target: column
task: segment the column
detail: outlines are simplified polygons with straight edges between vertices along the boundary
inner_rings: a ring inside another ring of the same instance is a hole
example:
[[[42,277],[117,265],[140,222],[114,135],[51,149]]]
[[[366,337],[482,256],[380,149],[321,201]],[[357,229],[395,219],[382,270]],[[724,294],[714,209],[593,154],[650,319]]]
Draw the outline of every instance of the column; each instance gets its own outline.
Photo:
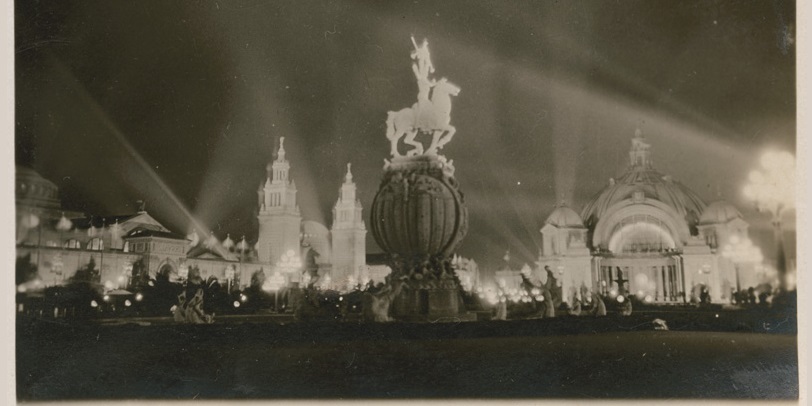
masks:
[[[659,301],[663,299],[663,295],[661,283],[661,277],[657,266],[652,266],[652,279],[655,283],[655,301]]]
[[[663,301],[668,301],[668,296],[669,294],[666,270],[666,266],[661,266],[660,269],[662,287],[663,295]]]
[[[675,269],[676,269],[677,283],[678,285],[677,290],[682,292],[681,298],[685,303],[687,298],[686,293],[687,295],[686,288],[684,282],[684,273],[682,261],[682,257],[675,258],[676,262]]]

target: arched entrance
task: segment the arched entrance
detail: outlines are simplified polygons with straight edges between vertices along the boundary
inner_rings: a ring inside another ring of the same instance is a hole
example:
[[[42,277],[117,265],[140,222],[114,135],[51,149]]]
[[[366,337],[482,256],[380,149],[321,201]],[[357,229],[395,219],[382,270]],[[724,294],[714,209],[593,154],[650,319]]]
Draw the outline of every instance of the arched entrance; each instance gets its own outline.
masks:
[[[683,277],[679,255],[665,256],[660,255],[616,256],[609,255],[598,258],[596,274],[597,288],[600,293],[606,295],[611,294],[634,295],[647,302],[656,303],[674,303],[684,301]]]
[[[603,294],[635,295],[639,300],[651,303],[674,303],[686,301],[686,293],[681,254],[683,236],[687,235],[687,228],[680,228],[674,220],[672,210],[666,207],[660,207],[662,203],[652,201],[648,204],[621,203],[611,214],[597,225],[593,241],[596,247],[604,248],[595,261],[594,278],[597,282],[596,288]]]
[[[156,280],[169,281],[173,275],[177,276],[177,271],[175,267],[171,263],[167,262],[160,266],[158,271],[156,274]]]

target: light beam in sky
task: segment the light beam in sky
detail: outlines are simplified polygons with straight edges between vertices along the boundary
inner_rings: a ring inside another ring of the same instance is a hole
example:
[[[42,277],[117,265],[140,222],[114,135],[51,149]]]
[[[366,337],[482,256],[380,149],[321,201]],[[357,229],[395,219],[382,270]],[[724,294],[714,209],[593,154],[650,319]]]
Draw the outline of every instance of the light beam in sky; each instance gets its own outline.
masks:
[[[151,207],[156,207],[156,211],[165,214],[169,214],[179,212],[185,217],[189,224],[200,232],[207,234],[209,230],[195,218],[182,202],[131,144],[103,109],[74,76],[57,58],[51,56],[51,60],[63,82],[71,86],[82,103],[87,106],[88,110],[109,130],[108,134],[114,138],[123,149],[127,152],[129,157],[135,161],[136,167],[127,166],[118,168],[127,178],[131,185],[139,186],[146,196],[143,197],[149,202]],[[145,178],[149,180],[151,184],[144,185]]]

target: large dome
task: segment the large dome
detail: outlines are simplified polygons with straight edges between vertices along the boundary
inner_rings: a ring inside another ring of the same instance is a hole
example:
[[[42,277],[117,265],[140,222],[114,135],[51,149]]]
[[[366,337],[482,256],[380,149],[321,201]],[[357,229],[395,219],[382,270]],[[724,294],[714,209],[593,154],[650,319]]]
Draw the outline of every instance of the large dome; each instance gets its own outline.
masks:
[[[627,199],[634,199],[635,195],[660,201],[675,210],[683,218],[695,222],[703,212],[706,206],[703,200],[689,188],[654,169],[649,156],[649,147],[638,134],[633,140],[632,150],[630,152],[631,164],[626,173],[606,187],[591,200],[584,208],[581,214],[586,226],[592,228],[614,204]]]

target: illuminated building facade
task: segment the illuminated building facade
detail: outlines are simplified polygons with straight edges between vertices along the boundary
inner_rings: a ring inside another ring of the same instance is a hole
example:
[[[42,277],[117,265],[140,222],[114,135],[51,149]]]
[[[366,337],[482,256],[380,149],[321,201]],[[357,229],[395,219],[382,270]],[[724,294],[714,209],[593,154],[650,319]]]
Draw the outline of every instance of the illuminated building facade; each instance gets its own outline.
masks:
[[[300,282],[302,266],[295,270],[282,263],[283,255],[292,251],[305,268],[319,275],[321,288],[345,289],[352,280],[363,283],[370,278],[366,263],[365,238],[366,234],[360,201],[355,197],[356,187],[348,168],[335,209],[332,231],[316,221],[302,219],[296,201],[296,186],[290,175],[290,164],[285,158],[284,139],[280,139],[280,144],[276,159],[267,165],[267,176],[258,193],[259,215],[258,241],[252,246],[243,240],[235,244],[228,235],[222,242],[212,234],[203,239],[194,231],[188,237],[175,233],[164,226],[142,208],[136,214],[104,217],[87,217],[78,212],[62,211],[57,186],[30,169],[18,167],[16,175],[17,260],[26,259],[37,268],[40,282],[46,286],[64,283],[78,270],[93,267],[98,282],[114,288],[127,288],[137,276],[132,272],[144,272],[153,278],[160,274],[174,280],[185,280],[191,267],[198,268],[203,279],[213,276],[234,286],[248,286],[254,272],[263,271],[267,278],[280,271],[287,282]]]
[[[541,229],[542,243],[538,273],[543,276],[545,266],[560,277],[566,301],[570,302],[587,291],[611,295],[635,295],[646,302],[667,304],[698,300],[702,290],[706,290],[713,302],[729,302],[735,287],[754,286],[755,264],[736,267],[729,259],[722,257],[720,247],[734,235],[747,239],[748,226],[737,209],[722,200],[708,205],[690,189],[654,169],[650,146],[639,131],[632,140],[628,170],[620,177],[610,180],[609,184],[584,206],[580,214],[563,204],[552,212]]]
[[[366,267],[366,229],[362,214],[363,208],[356,196],[356,188],[351,171],[351,166],[348,164],[344,182],[339,191],[339,197],[333,209],[333,222],[331,230],[333,253],[331,275],[333,280],[338,283],[350,283],[350,281],[360,281],[368,278],[368,275],[363,275]]]

